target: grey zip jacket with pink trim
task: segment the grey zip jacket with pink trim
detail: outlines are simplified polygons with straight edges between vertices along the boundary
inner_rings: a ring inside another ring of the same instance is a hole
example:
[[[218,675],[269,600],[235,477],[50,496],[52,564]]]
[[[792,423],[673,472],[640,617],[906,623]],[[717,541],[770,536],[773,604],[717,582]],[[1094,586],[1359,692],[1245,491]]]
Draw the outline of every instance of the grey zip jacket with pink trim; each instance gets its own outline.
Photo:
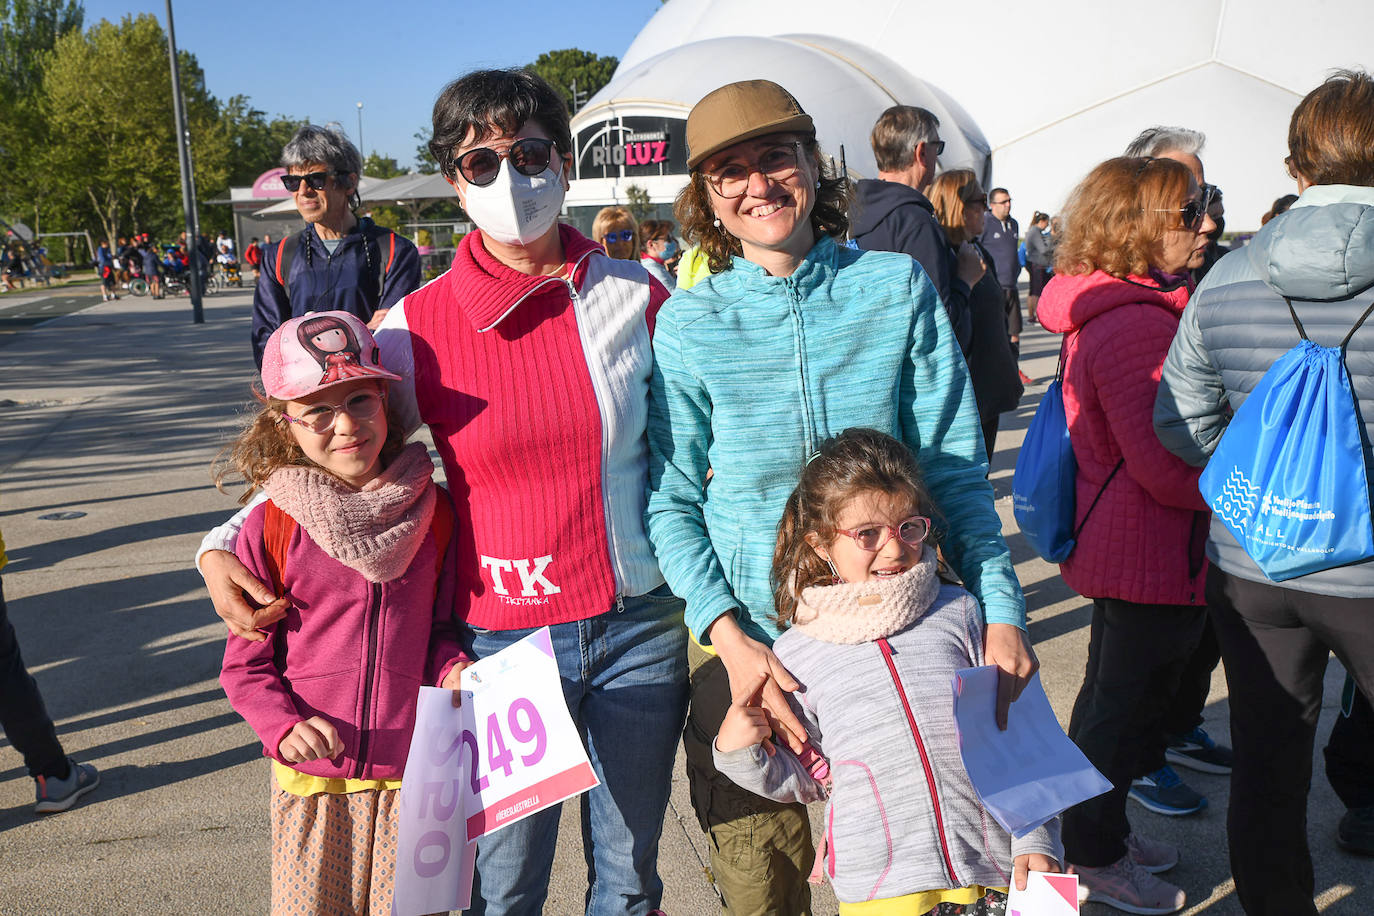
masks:
[[[1058,817],[1018,840],[1011,837],[981,805],[963,766],[953,714],[952,676],[956,670],[983,664],[982,617],[974,597],[957,585],[924,586],[919,580],[923,564],[875,590],[860,582],[805,590],[803,604],[820,592],[840,593],[855,603],[851,619],[870,621],[884,610],[869,591],[878,592],[884,604],[913,601],[929,605],[887,618],[907,621],[897,631],[861,642],[836,642],[835,627],[792,626],[773,644],[774,652],[803,687],[790,699],[807,726],[813,744],[829,761],[831,781],[827,791],[792,754],[782,748],[771,758],[758,746],[714,755],[717,768],[744,789],[775,800],[809,802],[828,797],[822,867],[840,901],[850,903],[973,885],[1008,887],[1015,855],[1041,853],[1063,863]]]

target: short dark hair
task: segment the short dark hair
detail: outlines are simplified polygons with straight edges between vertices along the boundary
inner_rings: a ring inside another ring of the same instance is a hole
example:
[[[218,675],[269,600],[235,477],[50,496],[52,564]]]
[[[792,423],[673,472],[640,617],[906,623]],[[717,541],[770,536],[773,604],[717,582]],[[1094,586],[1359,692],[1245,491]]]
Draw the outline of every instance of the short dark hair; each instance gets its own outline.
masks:
[[[533,72],[518,68],[473,71],[448,83],[436,99],[432,115],[432,137],[427,146],[444,174],[451,179],[456,177],[456,150],[472,132],[475,140],[482,140],[499,133],[513,133],[528,121],[534,121],[546,131],[562,155],[573,153],[569,117],[565,101],[547,82]]]
[[[1005,194],[1010,198],[1010,193],[1006,188],[998,186],[988,191],[989,202],[991,202],[991,198],[998,193]]]

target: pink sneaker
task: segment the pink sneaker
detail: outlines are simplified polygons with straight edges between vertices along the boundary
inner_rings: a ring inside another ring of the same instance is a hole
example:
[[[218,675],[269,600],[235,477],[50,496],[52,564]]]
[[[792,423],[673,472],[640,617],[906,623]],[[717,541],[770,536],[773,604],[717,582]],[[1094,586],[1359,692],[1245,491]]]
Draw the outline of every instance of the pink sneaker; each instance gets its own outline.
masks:
[[[1100,902],[1126,912],[1148,916],[1165,916],[1182,909],[1187,900],[1183,890],[1154,876],[1132,861],[1129,853],[1113,864],[1097,868],[1071,865],[1069,871],[1079,876],[1079,902]]]
[[[1129,858],[1147,872],[1155,874],[1167,871],[1177,865],[1179,860],[1179,852],[1178,848],[1166,842],[1148,839],[1133,832],[1128,835],[1126,844]]]

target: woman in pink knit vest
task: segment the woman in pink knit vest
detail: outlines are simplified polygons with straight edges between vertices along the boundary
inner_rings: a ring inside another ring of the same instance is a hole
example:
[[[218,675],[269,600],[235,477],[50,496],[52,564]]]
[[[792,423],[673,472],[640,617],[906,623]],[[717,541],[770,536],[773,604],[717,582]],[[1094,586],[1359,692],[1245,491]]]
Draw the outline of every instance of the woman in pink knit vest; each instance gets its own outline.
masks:
[[[644,528],[648,460],[645,431],[653,320],[667,293],[636,261],[611,260],[600,246],[558,221],[572,163],[572,142],[565,101],[540,78],[524,70],[475,71],[446,86],[434,105],[432,152],[478,230],[462,238],[451,270],[394,305],[376,335],[385,364],[404,377],[391,390],[408,428],[430,427],[458,513],[454,533],[459,553],[459,610],[465,614],[471,655],[482,658],[548,625],[568,704],[601,784],[581,798],[590,879],[586,913],[649,916],[663,896],[656,863],[675,750],[684,721],[687,683],[683,605],[665,586]],[[471,914],[538,914],[543,912],[558,832],[559,807],[552,807],[479,840]],[[238,597],[241,588],[265,605],[276,597],[215,549],[201,563],[217,610],[235,633],[248,637],[281,611],[273,604],[255,613]],[[203,546],[213,549],[224,543],[217,528]]]

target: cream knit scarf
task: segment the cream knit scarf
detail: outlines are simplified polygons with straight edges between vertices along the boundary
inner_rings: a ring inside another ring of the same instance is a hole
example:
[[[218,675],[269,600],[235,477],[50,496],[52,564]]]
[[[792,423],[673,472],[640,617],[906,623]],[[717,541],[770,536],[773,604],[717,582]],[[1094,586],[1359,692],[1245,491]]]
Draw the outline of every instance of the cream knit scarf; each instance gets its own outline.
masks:
[[[934,601],[940,587],[937,571],[937,558],[934,549],[926,546],[920,561],[911,569],[895,577],[824,586],[812,586],[804,589],[791,625],[814,639],[831,643],[851,645],[874,641],[901,631],[921,617]]]
[[[424,444],[416,442],[407,446],[377,478],[357,490],[318,467],[291,466],[280,468],[271,475],[262,488],[278,507],[298,523],[326,554],[363,575],[369,582],[386,582],[396,578],[408,569],[430,527],[437,495],[432,480],[434,467]]]

